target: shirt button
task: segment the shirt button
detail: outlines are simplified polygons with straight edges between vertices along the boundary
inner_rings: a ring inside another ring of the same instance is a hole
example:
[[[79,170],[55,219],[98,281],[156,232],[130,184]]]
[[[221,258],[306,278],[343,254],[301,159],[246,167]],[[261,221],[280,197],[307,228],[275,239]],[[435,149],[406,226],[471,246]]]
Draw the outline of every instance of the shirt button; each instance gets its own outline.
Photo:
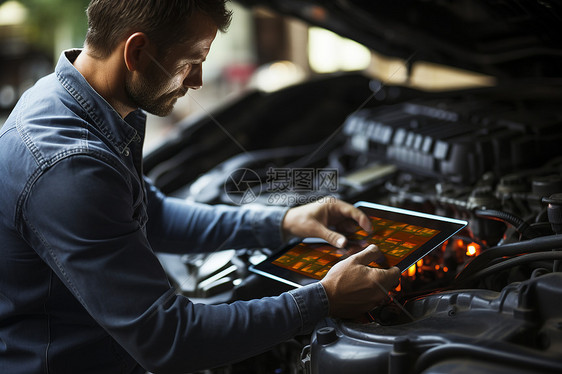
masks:
[[[124,148],[123,152],[122,152],[124,156],[128,157],[130,154],[130,150],[127,146],[126,148]]]

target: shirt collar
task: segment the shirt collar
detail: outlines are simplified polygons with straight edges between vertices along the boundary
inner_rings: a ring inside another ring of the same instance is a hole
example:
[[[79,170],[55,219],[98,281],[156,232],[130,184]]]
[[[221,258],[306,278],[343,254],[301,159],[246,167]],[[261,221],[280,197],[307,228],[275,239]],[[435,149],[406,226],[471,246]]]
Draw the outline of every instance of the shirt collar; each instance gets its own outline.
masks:
[[[134,140],[140,139],[144,140],[144,131],[146,123],[146,114],[140,109],[135,110],[123,119],[106,100],[93,89],[87,81],[73,65],[73,63],[82,50],[78,49],[63,51],[55,69],[56,76],[62,85],[66,90],[79,104],[88,115],[93,123],[104,135],[109,142],[116,147],[119,153],[128,153],[128,145]]]

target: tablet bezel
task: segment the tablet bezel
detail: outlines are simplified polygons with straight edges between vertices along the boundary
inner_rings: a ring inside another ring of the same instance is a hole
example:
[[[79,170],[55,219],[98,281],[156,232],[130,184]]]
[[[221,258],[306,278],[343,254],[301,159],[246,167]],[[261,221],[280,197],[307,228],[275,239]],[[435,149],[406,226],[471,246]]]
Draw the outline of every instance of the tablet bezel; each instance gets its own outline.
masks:
[[[396,266],[403,272],[418,261],[465,227],[468,223],[467,221],[445,217],[399,208],[369,202],[361,201],[353,204],[368,215],[408,224],[418,226],[439,230],[439,232],[425,243],[401,260]],[[295,287],[299,287],[319,281],[318,279],[310,277],[283,267],[273,264],[272,262],[302,242],[307,243],[326,243],[324,240],[316,238],[307,238],[302,241],[288,245],[258,264],[251,266],[250,270],[255,273],[277,280]]]

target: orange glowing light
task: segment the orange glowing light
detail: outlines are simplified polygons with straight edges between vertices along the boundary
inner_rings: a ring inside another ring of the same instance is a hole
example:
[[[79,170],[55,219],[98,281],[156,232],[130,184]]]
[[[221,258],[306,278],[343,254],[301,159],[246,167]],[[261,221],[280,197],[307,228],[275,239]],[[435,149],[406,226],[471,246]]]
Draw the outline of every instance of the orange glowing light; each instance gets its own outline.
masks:
[[[408,276],[413,277],[415,275],[416,271],[416,267],[417,266],[413,265],[409,267],[407,271]]]
[[[434,269],[435,267],[435,270],[439,270],[440,266],[441,265],[436,264],[438,265],[435,265]]]
[[[448,272],[448,267],[443,267],[443,271],[446,272]]]
[[[420,259],[416,264],[418,268],[421,268],[423,265],[423,259]]]
[[[464,248],[464,243],[462,239],[458,239],[456,245],[457,243],[457,246],[462,248],[463,246]]]
[[[470,243],[467,247],[466,254],[468,256],[473,256],[478,255],[480,251],[480,247],[478,244],[474,243]]]

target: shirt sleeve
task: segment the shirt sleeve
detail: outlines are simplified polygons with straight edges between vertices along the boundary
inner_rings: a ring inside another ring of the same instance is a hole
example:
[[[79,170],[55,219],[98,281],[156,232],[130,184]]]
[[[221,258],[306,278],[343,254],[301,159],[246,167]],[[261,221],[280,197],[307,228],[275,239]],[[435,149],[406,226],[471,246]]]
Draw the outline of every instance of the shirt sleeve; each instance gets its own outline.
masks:
[[[182,373],[220,365],[255,355],[297,334],[310,331],[316,322],[328,314],[327,296],[320,282],[274,297],[217,305],[195,304],[171,288],[145,234],[143,224],[138,220],[130,182],[123,170],[102,160],[88,156],[72,156],[55,164],[31,186],[23,207],[21,231],[31,245],[68,288],[89,314],[136,360],[147,370],[157,372],[161,371]]]
[[[214,250],[243,248],[277,248],[283,244],[283,236],[281,230],[281,224],[288,208],[276,207],[269,207],[258,205],[245,205],[241,207],[235,207],[223,205],[210,205],[187,201],[176,198],[166,196],[147,180],[145,182],[148,199],[148,211],[149,219],[147,227],[149,241],[155,251],[172,253],[203,252]]]

